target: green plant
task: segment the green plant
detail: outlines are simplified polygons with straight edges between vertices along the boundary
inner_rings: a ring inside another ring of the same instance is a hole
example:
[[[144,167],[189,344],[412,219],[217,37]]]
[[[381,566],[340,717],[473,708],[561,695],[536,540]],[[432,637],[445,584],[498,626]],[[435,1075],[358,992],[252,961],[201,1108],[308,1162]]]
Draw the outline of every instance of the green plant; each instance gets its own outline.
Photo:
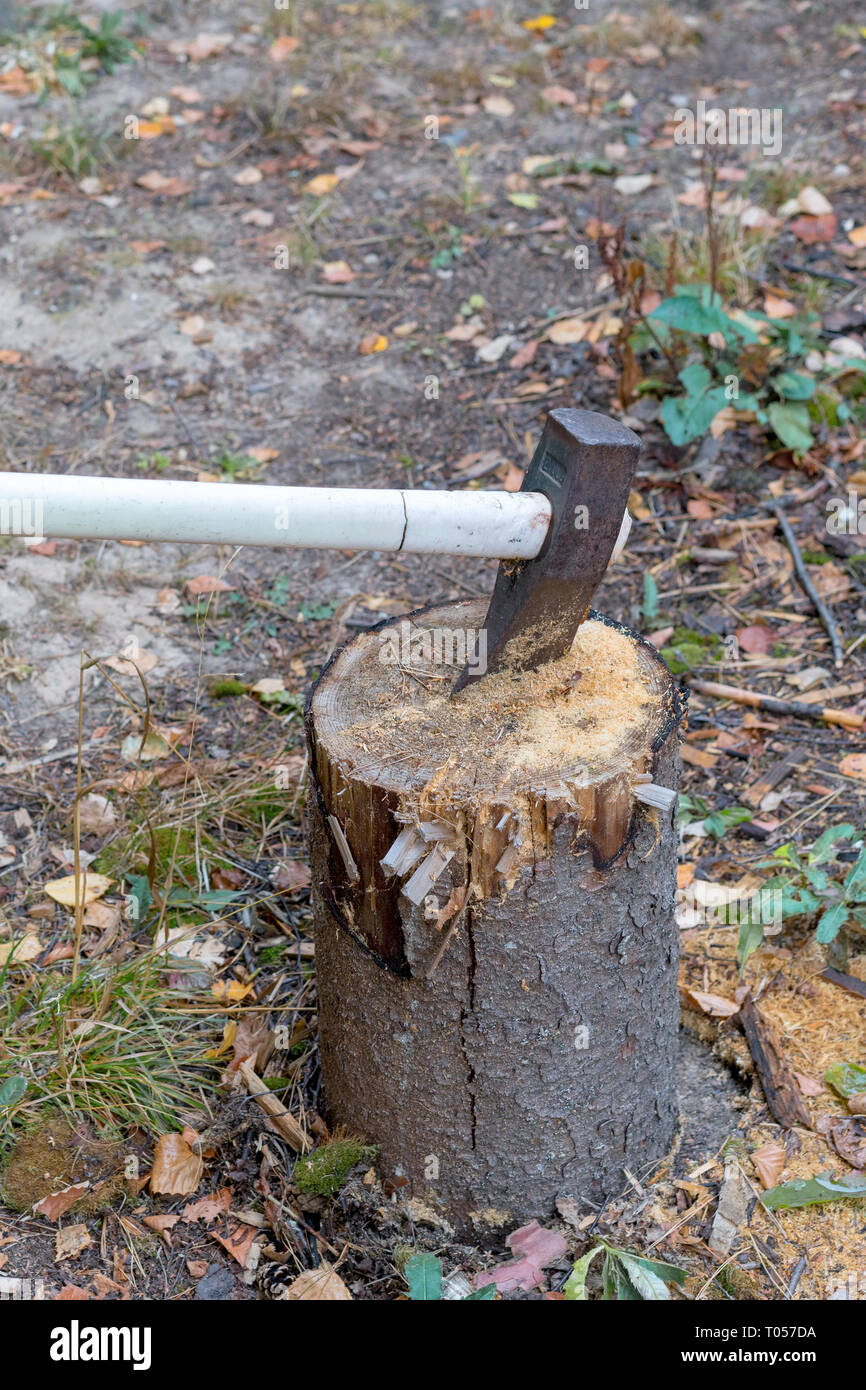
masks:
[[[608,1301],[661,1301],[669,1299],[668,1284],[684,1285],[686,1272],[675,1266],[624,1251],[602,1241],[576,1262],[563,1290],[567,1301],[587,1301],[586,1281],[590,1266],[596,1256],[603,1253],[602,1276],[602,1299]]]
[[[802,917],[814,919],[817,942],[826,945],[833,943],[841,929],[848,921],[866,929],[866,842],[861,843],[858,856],[843,878],[837,854],[839,845],[863,834],[849,823],[830,827],[807,849],[801,852],[792,842],[780,845],[769,859],[758,862],[757,868],[772,868],[779,871],[764,882],[761,893],[773,894],[775,914],[783,920]],[[741,927],[738,956],[742,968],[749,956],[762,942],[764,934],[760,922],[744,922]],[[836,872],[831,875],[829,865],[835,865]]]
[[[710,811],[702,798],[680,794],[678,805],[678,825],[680,829],[691,822],[700,819],[706,833],[717,839],[722,838],[728,830],[751,819],[752,815],[750,809],[740,806],[730,806]]]
[[[672,443],[681,447],[704,435],[719,412],[727,407],[750,413],[786,447],[802,455],[813,443],[813,423],[845,418],[849,411],[834,384],[844,373],[839,366],[825,360],[820,370],[828,376],[819,393],[815,375],[802,370],[802,359],[817,344],[818,318],[812,313],[799,318],[773,319],[761,312],[726,309],[707,284],[681,284],[648,315],[641,320],[627,341],[635,358],[653,356],[653,368],[638,387],[640,393],[661,395],[660,420]],[[858,364],[845,362],[845,371],[856,370]],[[740,390],[743,382],[751,384],[751,390]]]
[[[409,1296],[412,1301],[442,1301],[442,1262],[433,1254],[425,1252],[412,1255],[405,1263],[404,1274],[408,1286]],[[495,1298],[497,1290],[495,1283],[489,1283],[465,1296],[461,1301],[489,1301]]]

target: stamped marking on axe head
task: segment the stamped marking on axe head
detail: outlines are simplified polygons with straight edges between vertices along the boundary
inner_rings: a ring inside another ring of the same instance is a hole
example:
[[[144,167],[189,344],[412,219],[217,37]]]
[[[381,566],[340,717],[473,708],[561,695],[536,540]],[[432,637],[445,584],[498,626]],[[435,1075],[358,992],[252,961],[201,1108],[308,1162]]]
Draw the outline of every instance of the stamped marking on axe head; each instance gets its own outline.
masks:
[[[600,413],[574,409],[558,409],[549,413],[543,433],[520,490],[545,494],[551,503],[552,514],[546,542],[536,559],[501,563],[484,625],[487,635],[486,672],[466,665],[453,688],[452,695],[486,674],[508,667],[517,673],[558,658],[568,652],[612,555],[621,527],[640,450],[640,439],[622,424]]]

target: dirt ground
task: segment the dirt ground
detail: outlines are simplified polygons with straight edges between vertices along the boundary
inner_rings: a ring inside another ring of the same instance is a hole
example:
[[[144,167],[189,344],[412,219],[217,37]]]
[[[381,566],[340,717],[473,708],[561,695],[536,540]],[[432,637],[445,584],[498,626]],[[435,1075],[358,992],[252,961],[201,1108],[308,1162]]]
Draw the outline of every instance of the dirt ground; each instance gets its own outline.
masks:
[[[653,394],[621,398],[621,295],[601,252],[606,230],[625,225],[619,259],[642,256],[655,289],[664,290],[666,239],[676,232],[684,259],[703,233],[700,150],[674,144],[672,109],[698,101],[784,110],[784,147],[775,162],[747,148],[725,151],[718,201],[742,196],[774,221],[758,245],[733,240],[730,293],[745,305],[787,300],[862,347],[864,246],[847,233],[864,222],[864,13],[856,3],[752,0],[727,5],[551,4],[546,28],[530,8],[455,0],[292,4],[107,2],[87,9],[118,13],[135,49],[109,71],[92,60],[81,95],[60,89],[45,38],[48,6],[14,7],[0,50],[0,469],[70,474],[377,487],[517,487],[548,409],[576,405],[618,414],[643,438],[630,545],[596,592],[595,607],[668,643],[711,642],[691,675],[866,714],[866,577],[863,535],[828,544],[826,501],[863,487],[864,419],[856,410],[818,428],[813,448],[797,455],[748,420],[679,448],[664,433]],[[303,827],[302,698],[333,647],[359,629],[422,604],[489,593],[496,567],[486,561],[362,554],[5,538],[0,539],[0,940],[37,943],[6,972],[0,1079],[24,1075],[29,1087],[0,1118],[5,1197],[21,1138],[35,1134],[66,1155],[48,1181],[39,1156],[17,1210],[0,1208],[0,1277],[42,1279],[46,1298],[248,1299],[278,1296],[291,1275],[332,1262],[355,1299],[403,1298],[406,1252],[429,1250],[466,1280],[509,1257],[502,1231],[463,1246],[423,1203],[406,1202],[363,1154],[336,1197],[298,1188],[293,1148],[250,1101],[237,1064],[252,1053],[285,1107],[325,1140],[315,1042],[315,985]],[[848,1110],[822,1077],[836,1062],[866,1063],[866,1001],[822,976],[828,959],[810,931],[770,937],[737,973],[737,930],[683,919],[682,1128],[675,1153],[605,1204],[559,1214],[567,1249],[532,1296],[554,1298],[593,1236],[686,1269],[685,1297],[745,1299],[866,1297],[866,1205],[850,1200],[772,1214],[759,1205],[754,1150],[782,1144],[781,1180],[862,1172],[830,1139]],[[746,805],[753,820],[717,839],[691,824],[683,841],[681,884],[755,882],[755,866],[785,840],[807,845],[830,823],[864,824],[863,732],[692,694],[681,791],[717,809]],[[722,1007],[748,984],[802,1083],[809,1123],[781,1126],[768,1107],[748,1045]],[[80,827],[84,860],[113,881],[84,919],[83,974],[71,984],[74,920],[44,885],[74,873],[78,754],[91,819]],[[204,1169],[183,1196],[146,1187],[157,1137],[184,1128]],[[842,637],[842,667],[766,503],[781,500]],[[805,186],[821,190],[837,221],[830,239],[801,240],[777,209]],[[710,1241],[720,1190],[735,1167],[749,1187],[749,1215],[727,1256]],[[174,942],[155,973],[130,905],[157,883],[160,926]],[[52,1218],[31,1208],[48,1193],[84,1181],[107,1186]],[[58,1232],[84,1226],[82,1249],[58,1254]],[[576,318],[598,326],[574,341],[550,328]],[[842,968],[862,981],[866,963],[855,939]],[[74,1115],[71,1136],[51,1137],[61,1111]],[[131,1041],[133,1026],[151,1028],[154,1044]],[[796,677],[814,667],[822,673],[801,692]]]

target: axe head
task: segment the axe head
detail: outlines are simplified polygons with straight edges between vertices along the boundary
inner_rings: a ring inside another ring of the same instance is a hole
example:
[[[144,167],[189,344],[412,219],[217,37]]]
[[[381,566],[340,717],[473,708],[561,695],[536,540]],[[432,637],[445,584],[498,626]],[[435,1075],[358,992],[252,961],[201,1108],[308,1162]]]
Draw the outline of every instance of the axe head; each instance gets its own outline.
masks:
[[[640,441],[632,431],[604,414],[576,409],[556,409],[548,415],[543,433],[520,490],[544,493],[553,511],[546,541],[538,556],[530,561],[501,562],[484,626],[487,636],[487,661],[485,673],[465,666],[453,688],[452,695],[470,683],[505,667],[518,673],[563,656],[569,650],[612,555],[621,528],[640,449]]]

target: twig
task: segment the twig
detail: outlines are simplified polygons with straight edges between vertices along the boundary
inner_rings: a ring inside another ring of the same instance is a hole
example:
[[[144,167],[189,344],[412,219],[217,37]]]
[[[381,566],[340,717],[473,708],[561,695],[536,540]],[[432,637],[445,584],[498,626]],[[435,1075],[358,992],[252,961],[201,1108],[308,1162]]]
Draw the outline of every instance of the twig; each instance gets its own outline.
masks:
[[[866,721],[863,716],[832,708],[809,704],[799,701],[791,701],[753,691],[714,682],[690,679],[689,686],[697,693],[721,699],[727,699],[737,703],[773,713],[792,715],[796,717],[823,720],[828,723],[852,729],[862,729]]]
[[[295,1151],[303,1153],[311,1146],[307,1133],[290,1112],[259,1078],[248,1060],[243,1060],[237,1068],[241,1079],[252,1097],[265,1113],[278,1132]]]
[[[831,642],[835,664],[838,670],[844,663],[844,654],[838,631],[831,612],[816,590],[807,571],[794,534],[783,508],[778,504],[769,504],[771,510],[775,516],[790,551],[797,576],[803,589],[813,604],[826,630]]]
[[[856,996],[866,999],[866,982],[831,967],[827,967],[820,973],[822,978]]]

